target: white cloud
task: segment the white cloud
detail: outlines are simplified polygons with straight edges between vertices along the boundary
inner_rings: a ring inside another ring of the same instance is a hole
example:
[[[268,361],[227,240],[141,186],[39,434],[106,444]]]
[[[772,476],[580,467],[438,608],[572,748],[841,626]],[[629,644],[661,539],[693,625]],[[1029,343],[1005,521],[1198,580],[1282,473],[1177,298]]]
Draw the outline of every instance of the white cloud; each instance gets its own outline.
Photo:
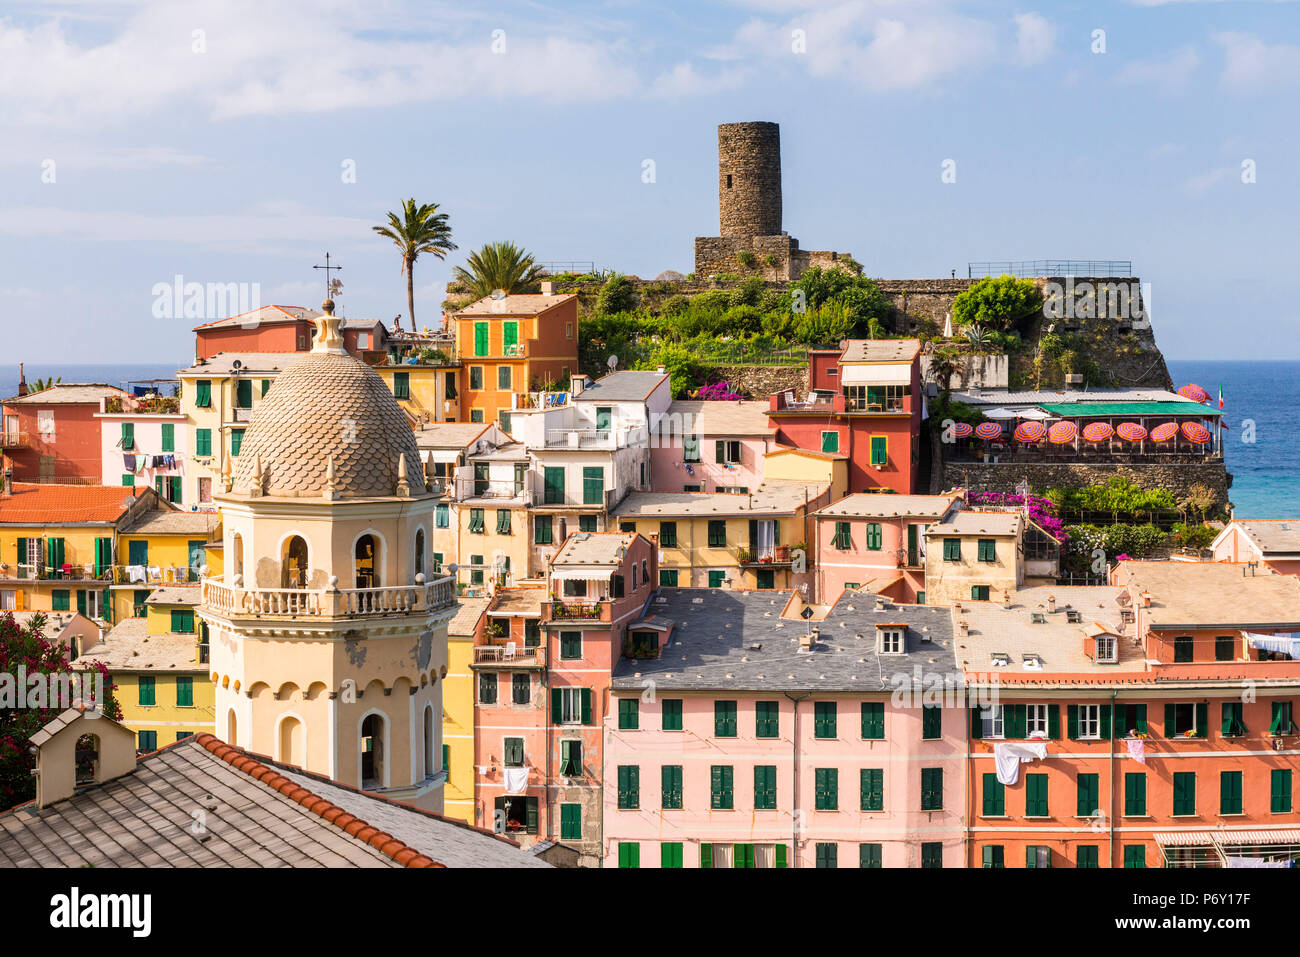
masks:
[[[1122,84],[1150,86],[1167,95],[1172,95],[1183,91],[1187,86],[1193,73],[1200,67],[1201,57],[1192,46],[1186,46],[1153,60],[1132,62],[1124,66],[1116,76],[1116,81]]]
[[[742,69],[723,69],[711,74],[701,74],[688,62],[682,62],[655,78],[648,91],[650,98],[673,99],[710,94],[735,90],[742,86],[749,76],[749,71]]]
[[[1231,176],[1234,170],[1227,168],[1220,168],[1190,177],[1184,183],[1184,187],[1190,192],[1196,195],[1202,195],[1210,190],[1214,186]]]
[[[355,107],[385,107],[471,95],[483,97],[527,96],[553,100],[606,98],[635,91],[639,82],[621,42],[552,34],[543,25],[506,30],[504,52],[494,52],[491,24],[466,21],[453,5],[408,10],[409,21],[381,30],[356,31],[351,24],[387,22],[397,14],[358,0],[324,0],[311,4],[249,0],[202,0],[185,4],[160,3],[128,8],[123,18],[88,36],[85,30],[69,31],[60,17],[48,18],[26,27],[0,19],[0,111],[27,125],[66,124],[101,125],[177,109],[219,119],[325,111]],[[202,52],[196,52],[195,31],[201,31]]]
[[[210,162],[209,157],[185,152],[172,147],[107,147],[92,149],[86,147],[57,143],[39,143],[21,146],[17,143],[7,143],[0,147],[0,166],[29,166],[35,169],[46,159],[54,159],[59,174],[70,171],[91,170],[149,170],[163,167],[196,166]]]
[[[1292,86],[1300,84],[1300,46],[1285,44],[1270,44],[1253,35],[1234,32],[1215,34],[1214,40],[1223,47],[1225,59],[1220,81],[1224,87],[1239,93],[1261,93],[1280,86]]]
[[[66,209],[28,206],[0,208],[0,234],[28,239],[57,238],[81,241],[135,241],[206,244],[287,241],[370,241],[371,221],[350,217],[313,214],[299,207],[220,214],[167,215],[111,210]]]
[[[1026,65],[1038,64],[1051,56],[1054,51],[1057,35],[1057,29],[1038,13],[1030,12],[1013,17],[1017,27],[1016,54],[1017,62]]]

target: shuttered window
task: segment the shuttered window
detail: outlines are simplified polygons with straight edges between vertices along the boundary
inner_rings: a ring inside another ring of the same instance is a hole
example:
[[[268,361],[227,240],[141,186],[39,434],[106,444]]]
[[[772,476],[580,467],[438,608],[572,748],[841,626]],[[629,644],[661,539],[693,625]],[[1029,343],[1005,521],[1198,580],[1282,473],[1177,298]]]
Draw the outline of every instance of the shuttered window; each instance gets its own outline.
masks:
[[[1076,815],[1080,817],[1092,817],[1100,812],[1099,797],[1099,775],[1095,773],[1080,773],[1077,778],[1076,789]]]
[[[725,547],[726,543],[726,524],[725,520],[709,520],[707,528],[707,542],[709,547]]]
[[[623,730],[637,730],[639,726],[639,699],[633,698],[620,698],[618,704],[618,729]]]
[[[882,740],[884,736],[884,702],[864,702],[861,706],[861,735],[864,740]]]
[[[1005,815],[1005,787],[997,778],[996,773],[984,773],[982,777],[982,815],[987,816],[1000,817]]]
[[[489,323],[485,322],[476,322],[474,325],[474,340],[475,356],[485,356],[489,355]]]
[[[921,773],[921,811],[941,810],[943,806],[943,770],[939,768],[922,768]]]
[[[775,738],[779,736],[779,703],[775,701],[757,701],[756,706],[756,738]]]
[[[715,715],[715,737],[737,737],[737,703],[733,700],[719,700],[714,703]]]
[[[834,768],[817,768],[814,775],[815,791],[815,809],[820,810],[838,810],[838,770]]]
[[[1273,769],[1271,773],[1270,788],[1270,810],[1274,813],[1290,813],[1292,809],[1292,769]]]
[[[664,765],[661,769],[661,785],[662,805],[664,809],[682,809],[683,782],[682,765]]]
[[[868,550],[877,551],[881,550],[883,546],[883,540],[882,525],[879,523],[872,522],[867,524],[866,529],[866,546]]]
[[[679,869],[683,867],[683,846],[681,842],[662,842],[660,846],[661,850],[661,868]]]
[[[837,550],[845,551],[852,548],[850,523],[846,522],[836,522],[835,531],[833,542],[834,546]]]
[[[581,805],[574,803],[566,803],[560,805],[561,829],[561,840],[582,840]]]
[[[888,444],[887,437],[881,436],[872,436],[870,444],[871,465],[876,466],[883,466],[888,464]]]
[[[1124,774],[1124,788],[1125,792],[1124,805],[1124,815],[1129,816],[1146,816],[1146,774],[1142,772],[1130,772]]]
[[[922,712],[922,739],[938,739],[942,737],[942,707],[935,705],[925,705]]]
[[[662,521],[659,526],[660,536],[659,542],[662,547],[677,547],[677,542],[676,523],[671,521]]]
[[[682,730],[682,699],[662,699],[662,722],[662,730],[673,730],[678,731]]]
[[[814,727],[815,737],[819,739],[833,739],[837,737],[837,702],[814,702]]]
[[[862,868],[882,868],[882,845],[878,843],[865,843],[859,845],[859,866]]]
[[[1223,771],[1220,776],[1220,814],[1226,815],[1242,813],[1242,771]]]
[[[1025,813],[1027,817],[1049,817],[1048,786],[1048,778],[1046,774],[1025,774],[1026,808]]]
[[[201,457],[208,457],[212,455],[212,430],[206,428],[202,429],[197,429],[195,433],[195,455]]]
[[[883,769],[877,768],[865,768],[860,770],[860,810],[865,811],[883,811]]]
[[[1173,809],[1172,813],[1176,816],[1185,816],[1196,815],[1196,772],[1173,772]]]
[[[618,864],[619,868],[639,868],[639,843],[635,842],[619,842],[618,847]]]
[[[943,559],[946,561],[961,561],[961,540],[957,538],[945,538],[943,541]]]
[[[710,805],[712,810],[729,810],[734,808],[734,790],[733,767],[729,766],[713,765],[710,770],[711,790]]]
[[[977,543],[977,557],[980,562],[992,562],[996,561],[996,544],[994,539],[979,539]]]
[[[754,806],[756,810],[776,810],[776,767],[772,765],[756,765],[754,771]]]
[[[141,706],[154,706],[156,703],[155,676],[142,675],[138,677],[138,704]]]
[[[639,809],[639,766],[619,765],[617,771],[617,808],[622,809]]]

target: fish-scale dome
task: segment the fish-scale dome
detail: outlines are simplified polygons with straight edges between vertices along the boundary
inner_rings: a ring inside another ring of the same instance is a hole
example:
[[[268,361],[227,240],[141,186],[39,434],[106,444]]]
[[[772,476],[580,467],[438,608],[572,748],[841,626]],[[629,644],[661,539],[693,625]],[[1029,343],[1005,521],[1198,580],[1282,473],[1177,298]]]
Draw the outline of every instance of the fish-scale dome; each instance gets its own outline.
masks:
[[[372,369],[343,351],[332,303],[326,302],[326,314],[318,319],[317,341],[311,353],[286,368],[256,410],[245,434],[233,475],[233,490],[238,493],[259,485],[255,470],[262,469],[261,493],[269,496],[321,497],[331,488],[338,499],[392,496],[396,494],[399,459],[404,455],[409,494],[418,495],[425,491],[422,468],[412,428],[389,388]]]

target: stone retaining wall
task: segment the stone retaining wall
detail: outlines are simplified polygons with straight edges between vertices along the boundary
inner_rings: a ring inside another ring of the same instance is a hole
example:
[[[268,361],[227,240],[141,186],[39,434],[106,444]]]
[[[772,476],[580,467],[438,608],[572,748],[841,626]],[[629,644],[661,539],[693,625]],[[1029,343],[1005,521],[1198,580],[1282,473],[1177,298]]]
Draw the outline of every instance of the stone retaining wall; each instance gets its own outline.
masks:
[[[1202,486],[1214,493],[1218,507],[1227,507],[1232,477],[1222,462],[1165,464],[1006,463],[996,464],[944,462],[943,488],[962,486],[972,491],[993,491],[1014,492],[1017,484],[1025,480],[1038,492],[1053,487],[1083,487],[1104,483],[1113,476],[1125,477],[1142,489],[1167,489],[1178,499],[1185,497],[1194,486]]]

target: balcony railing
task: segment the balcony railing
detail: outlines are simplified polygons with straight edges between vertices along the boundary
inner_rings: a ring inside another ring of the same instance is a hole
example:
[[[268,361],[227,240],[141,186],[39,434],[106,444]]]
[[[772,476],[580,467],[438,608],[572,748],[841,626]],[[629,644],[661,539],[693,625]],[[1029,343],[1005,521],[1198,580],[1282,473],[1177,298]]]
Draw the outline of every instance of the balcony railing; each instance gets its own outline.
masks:
[[[501,503],[510,502],[526,505],[531,505],[533,501],[532,489],[528,480],[530,474],[522,483],[511,480],[493,480],[457,478],[455,484],[456,491],[455,500],[461,502],[476,500],[489,500]]]
[[[540,646],[511,648],[506,644],[494,644],[474,646],[474,665],[539,666],[545,664],[545,651]]]
[[[797,399],[791,391],[773,394],[770,398],[769,412],[826,413],[865,413],[869,414],[908,413],[912,411],[911,396],[893,397],[873,397],[869,398],[849,397],[839,394],[812,393],[802,399]]]
[[[0,433],[0,447],[5,448],[24,448],[29,446],[30,442],[30,437],[28,433],[19,431],[4,431]]]
[[[562,391],[554,392],[538,392],[512,393],[512,407],[520,410],[559,408],[569,404],[570,396],[568,392]]]
[[[543,621],[581,621],[610,622],[612,618],[612,603],[608,598],[593,599],[570,597],[556,599],[542,606]]]
[[[43,564],[20,563],[16,565],[0,566],[0,578],[36,581],[93,581],[116,585],[134,584],[145,585],[180,584],[198,581],[197,571],[185,566],[150,566],[96,565],[92,563],[66,563],[60,567]]]
[[[646,439],[645,429],[574,429],[546,430],[545,442],[546,448],[561,448],[610,450],[645,445]]]
[[[252,408],[235,408],[231,410],[231,417],[229,421],[237,423],[247,423],[251,422],[254,412]]]
[[[328,588],[316,590],[289,588],[267,589],[262,588],[248,589],[227,585],[221,576],[203,579],[202,600],[205,607],[218,614],[234,617],[307,617],[340,618],[416,614],[453,606],[456,602],[455,585],[451,578],[445,577],[421,584],[353,589]]]

